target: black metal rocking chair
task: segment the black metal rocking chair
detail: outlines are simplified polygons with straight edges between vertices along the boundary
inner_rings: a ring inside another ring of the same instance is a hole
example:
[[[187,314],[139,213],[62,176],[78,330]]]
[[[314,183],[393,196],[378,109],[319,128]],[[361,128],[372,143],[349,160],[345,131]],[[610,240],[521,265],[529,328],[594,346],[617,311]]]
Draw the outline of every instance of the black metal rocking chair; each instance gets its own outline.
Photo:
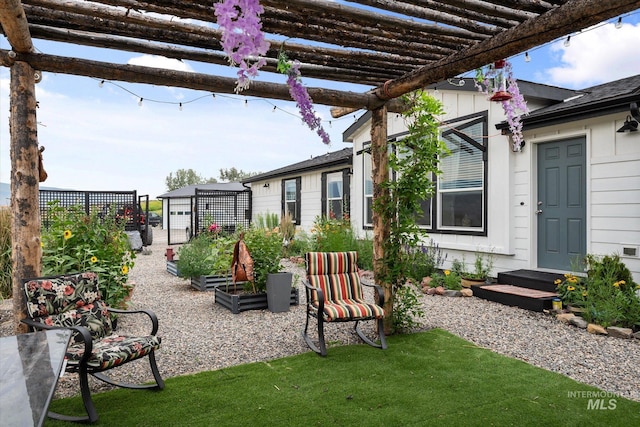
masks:
[[[155,351],[160,347],[161,339],[156,335],[158,328],[158,317],[150,310],[125,310],[110,308],[102,301],[97,284],[97,276],[93,271],[52,277],[35,278],[23,280],[23,288],[26,300],[28,318],[22,320],[34,330],[66,328],[74,330],[66,355],[67,362],[66,371],[78,373],[81,393],[87,416],[68,416],[49,411],[48,416],[52,418],[67,421],[94,422],[98,420],[98,415],[92,400],[88,379],[88,374],[109,384],[121,387],[139,389],[164,389],[164,382],[158,370],[155,358]],[[132,384],[116,382],[103,372],[145,356],[149,359],[151,371],[155,380],[154,384]],[[150,319],[152,328],[150,335],[138,337],[124,336],[113,334],[110,312],[121,315],[135,313],[145,313]]]
[[[307,282],[305,283],[307,300],[306,313],[306,321],[303,337],[309,347],[314,351],[322,356],[326,356],[326,346],[324,336],[324,323],[354,321],[354,328],[359,337],[366,343],[372,346],[383,349],[387,348],[383,325],[384,313],[384,293],[381,287],[376,285],[367,285],[376,288],[378,297],[377,304],[368,303],[364,301],[362,284],[358,275],[357,262],[357,252],[310,252],[305,255]],[[372,320],[376,321],[379,338],[379,343],[374,342],[363,333],[359,326],[359,321]],[[309,321],[311,317],[316,317],[318,324],[318,345],[315,344],[308,334]]]

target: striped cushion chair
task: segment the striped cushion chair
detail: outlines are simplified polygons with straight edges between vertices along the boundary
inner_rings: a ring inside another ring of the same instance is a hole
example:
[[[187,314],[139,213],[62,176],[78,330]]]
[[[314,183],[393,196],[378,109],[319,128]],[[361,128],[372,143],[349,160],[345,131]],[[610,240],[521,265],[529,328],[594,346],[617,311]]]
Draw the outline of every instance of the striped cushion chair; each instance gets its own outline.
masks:
[[[357,261],[357,252],[310,252],[305,255],[307,282],[305,283],[307,300],[306,313],[306,322],[303,336],[306,342],[311,349],[322,356],[326,356],[326,349],[323,326],[325,322],[336,322],[355,321],[355,332],[366,344],[383,349],[387,347],[383,329],[384,309],[384,294],[381,287],[374,285],[366,285],[376,287],[378,298],[378,304],[368,303],[364,300],[362,285],[358,274]],[[379,337],[379,343],[372,341],[358,328],[361,320],[376,320]],[[317,318],[318,328],[318,345],[315,344],[308,334],[309,321],[311,317]]]
[[[102,299],[98,286],[98,275],[93,272],[83,272],[49,277],[23,279],[23,287],[28,317],[22,320],[33,330],[65,328],[73,330],[73,336],[66,352],[66,371],[78,373],[81,393],[87,416],[71,416],[49,412],[48,417],[68,421],[94,422],[98,420],[98,415],[91,397],[88,375],[112,385],[129,388],[164,389],[164,382],[158,370],[155,358],[155,351],[159,349],[161,340],[156,334],[158,329],[158,318],[151,310],[124,310],[108,307]],[[106,375],[105,371],[147,356],[155,382],[148,384],[131,384],[118,382]],[[110,313],[121,315],[137,313],[147,316],[151,327],[150,335],[142,336],[127,336],[114,333]]]

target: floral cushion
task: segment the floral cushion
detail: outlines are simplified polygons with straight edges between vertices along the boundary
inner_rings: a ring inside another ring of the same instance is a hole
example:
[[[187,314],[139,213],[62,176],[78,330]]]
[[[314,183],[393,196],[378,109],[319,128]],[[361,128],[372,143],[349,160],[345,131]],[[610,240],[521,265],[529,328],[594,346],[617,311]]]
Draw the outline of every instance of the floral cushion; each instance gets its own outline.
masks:
[[[133,337],[114,335],[110,335],[99,341],[94,341],[92,354],[88,361],[87,365],[95,370],[100,371],[119,366],[130,361],[137,359],[146,355],[153,350],[157,350],[160,346],[161,338],[153,335],[138,337]],[[69,346],[67,350],[68,367],[72,368],[77,365],[84,352],[84,345],[81,343],[74,343]]]
[[[92,272],[84,272],[53,277],[29,279],[23,283],[28,315],[34,320],[47,325],[68,327],[73,326],[84,326],[89,330],[93,339],[98,339],[110,335],[112,331],[112,325],[111,318],[106,305],[102,300],[97,284],[97,274]]]

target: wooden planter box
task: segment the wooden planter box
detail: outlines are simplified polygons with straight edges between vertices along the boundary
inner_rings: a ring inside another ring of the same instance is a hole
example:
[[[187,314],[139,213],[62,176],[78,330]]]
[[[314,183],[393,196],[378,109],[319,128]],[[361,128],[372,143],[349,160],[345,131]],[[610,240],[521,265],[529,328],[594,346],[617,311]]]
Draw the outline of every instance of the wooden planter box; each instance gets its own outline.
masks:
[[[205,275],[207,276],[193,277],[191,279],[191,286],[196,289],[200,291],[214,291],[216,287],[221,285],[224,286],[228,285],[232,286],[232,279],[230,275],[225,276],[215,275]]]
[[[168,261],[166,262],[166,266],[167,272],[168,272],[173,275],[178,277],[182,277],[179,271],[177,264],[177,260],[173,260],[175,261]]]
[[[228,309],[235,314],[248,310],[260,310],[268,308],[267,293],[252,294],[248,293],[243,293],[243,287],[240,283],[236,286],[233,285],[227,286],[217,286],[215,289],[215,303],[220,305]],[[291,287],[290,305],[299,305],[299,289]]]

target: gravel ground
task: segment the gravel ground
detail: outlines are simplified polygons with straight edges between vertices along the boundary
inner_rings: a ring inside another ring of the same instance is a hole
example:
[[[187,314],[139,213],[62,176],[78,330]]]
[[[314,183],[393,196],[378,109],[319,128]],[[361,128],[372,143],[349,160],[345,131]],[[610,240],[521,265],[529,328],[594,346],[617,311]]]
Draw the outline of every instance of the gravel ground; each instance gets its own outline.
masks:
[[[214,303],[214,293],[195,291],[188,281],[174,276],[166,271],[165,250],[167,246],[167,232],[156,228],[154,232],[154,245],[137,256],[135,266],[130,273],[131,281],[137,283],[130,308],[149,308],[158,315],[162,345],[157,355],[158,366],[164,378],[217,369],[244,363],[268,360],[309,351],[301,337],[305,319],[303,305],[292,306],[289,312],[250,311],[234,314]],[[640,402],[640,341],[592,335],[578,328],[562,324],[550,316],[474,298],[453,298],[425,295],[422,299],[426,315],[423,323],[424,329],[441,328],[485,348],[567,376],[578,381]],[[330,345],[360,343],[359,339],[352,332],[352,323],[327,325],[324,336]],[[115,378],[130,381],[151,380],[145,358],[116,369]],[[150,329],[144,316],[123,316],[119,321],[118,333],[145,333]],[[11,301],[4,301],[0,306],[0,337],[12,334]],[[67,373],[59,382],[56,396],[67,396],[77,392],[77,377]],[[285,269],[303,277],[305,269],[287,260]],[[112,387],[92,379],[93,391],[105,390]],[[302,302],[304,298],[302,283],[298,282]],[[372,329],[367,325],[363,329],[371,333]]]

